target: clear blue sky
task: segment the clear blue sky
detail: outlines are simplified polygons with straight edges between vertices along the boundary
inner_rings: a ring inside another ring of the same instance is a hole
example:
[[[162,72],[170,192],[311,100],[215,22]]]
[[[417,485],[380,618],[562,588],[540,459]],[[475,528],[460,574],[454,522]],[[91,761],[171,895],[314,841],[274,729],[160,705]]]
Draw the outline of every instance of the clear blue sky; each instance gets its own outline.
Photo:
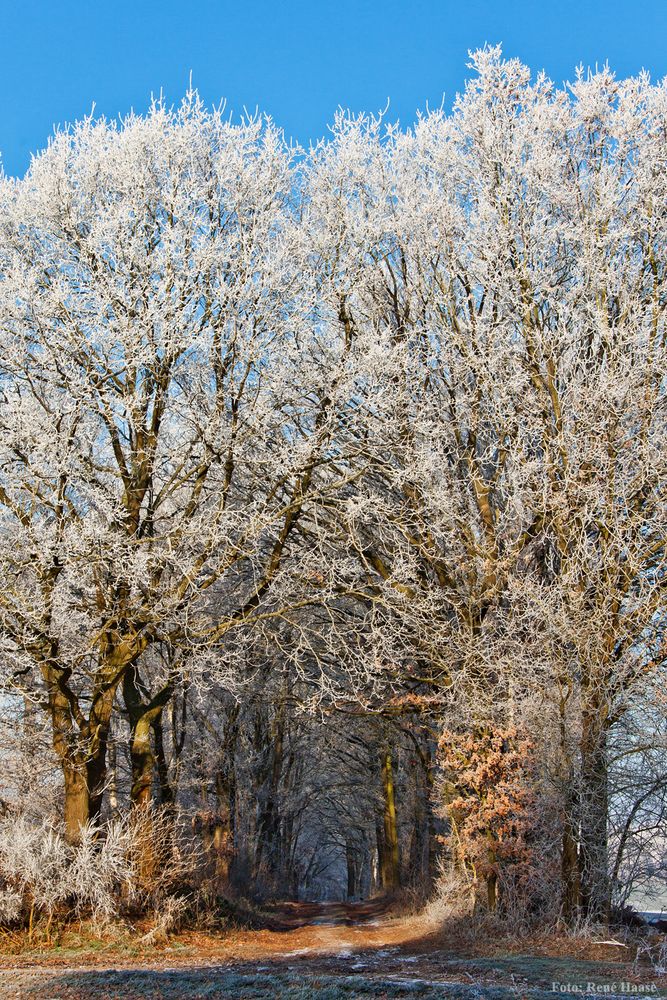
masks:
[[[655,77],[667,76],[667,0],[465,0],[244,0],[3,0],[0,21],[0,152],[7,174],[23,174],[31,152],[43,148],[55,123],[69,122],[87,113],[94,101],[97,111],[109,116],[146,106],[151,93],[163,89],[170,102],[181,98],[192,70],[194,84],[209,103],[226,97],[229,109],[258,108],[271,114],[288,134],[305,144],[323,134],[338,104],[357,110],[379,110],[390,97],[390,114],[408,124],[419,106],[439,104],[444,92],[446,108],[466,80],[467,49],[501,41],[506,55],[519,56],[535,70],[543,68],[558,82],[573,75],[575,65],[609,62],[618,75],[629,75],[644,67]]]

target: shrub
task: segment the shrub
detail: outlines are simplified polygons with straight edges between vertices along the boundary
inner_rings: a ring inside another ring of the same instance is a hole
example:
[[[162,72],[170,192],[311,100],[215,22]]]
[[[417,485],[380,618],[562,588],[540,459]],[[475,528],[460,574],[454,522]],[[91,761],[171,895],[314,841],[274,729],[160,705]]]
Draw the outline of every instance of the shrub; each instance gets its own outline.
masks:
[[[21,815],[7,815],[0,820],[0,920],[7,925],[28,918],[31,927],[35,915],[46,915],[50,922],[57,909],[64,907],[78,915],[88,911],[95,919],[108,917],[118,910],[118,899],[124,891],[131,890],[133,878],[130,831],[126,822],[121,820],[111,822],[103,829],[93,823],[83,829],[80,843],[74,846],[67,843],[59,826],[47,820],[36,823]]]
[[[466,733],[442,732],[439,742],[440,762],[446,778],[444,785],[445,813],[450,823],[450,833],[447,839],[450,856],[476,887],[486,883],[487,906],[494,911],[498,903],[505,906],[516,896],[527,899],[536,874],[535,834],[536,830],[536,793],[534,747],[528,735],[515,727],[500,728],[485,726]]]
[[[89,916],[96,922],[105,922],[114,916],[131,911],[156,914],[163,933],[175,926],[186,909],[188,884],[197,866],[196,853],[186,844],[179,844],[175,821],[163,811],[150,809],[113,820],[103,825],[92,823],[82,829],[79,844],[71,845],[65,839],[61,826],[45,819],[35,823],[23,815],[10,814],[0,818],[0,925],[27,925],[31,933],[35,917],[47,918],[47,934],[57,910],[67,918]]]

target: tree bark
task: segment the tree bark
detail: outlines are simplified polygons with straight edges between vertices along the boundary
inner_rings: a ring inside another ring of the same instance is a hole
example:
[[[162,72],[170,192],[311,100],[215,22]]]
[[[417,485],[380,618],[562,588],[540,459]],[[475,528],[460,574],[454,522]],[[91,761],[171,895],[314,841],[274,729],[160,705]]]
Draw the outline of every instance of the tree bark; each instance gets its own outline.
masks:
[[[496,912],[498,901],[498,877],[496,869],[497,863],[496,840],[491,830],[487,830],[487,837],[488,846],[487,851],[487,857],[490,871],[486,878],[487,890],[487,903],[489,911],[492,913]]]
[[[267,762],[258,796],[258,802],[254,864],[254,878],[266,878],[273,885],[280,874],[280,812],[279,789],[282,772],[285,731],[285,703],[281,702],[276,709],[269,734],[264,727],[262,716],[258,717],[255,739],[256,746],[261,747],[260,732],[266,754],[268,748]]]
[[[101,645],[98,666],[93,677],[90,708],[87,715],[83,711],[79,695],[70,684],[72,669],[59,664],[58,643],[52,640],[40,653],[39,666],[48,690],[48,709],[51,721],[53,746],[63,772],[64,786],[64,809],[66,836],[71,843],[78,843],[83,825],[98,817],[102,805],[107,773],[106,753],[115,693],[126,669],[143,651],[147,640],[133,637],[116,645],[105,639]]]
[[[563,797],[563,823],[561,857],[561,910],[564,921],[569,925],[575,922],[581,911],[581,888],[579,847],[577,833],[578,804],[575,783],[575,770],[569,736],[568,717],[568,704],[572,688],[570,679],[566,676],[560,678],[561,688],[561,696],[559,705],[560,751],[560,769],[561,793]]]
[[[580,864],[581,896],[584,911],[591,919],[608,921],[610,914],[611,898],[608,864],[608,838],[607,833],[608,811],[608,786],[607,733],[604,719],[594,706],[584,711],[581,746],[580,848],[579,852]]]
[[[133,730],[130,746],[131,767],[132,771],[131,800],[133,807],[145,807],[151,804],[152,788],[155,760],[151,745],[151,727],[150,720],[143,715],[136,723]]]
[[[349,836],[346,839],[346,857],[347,879],[347,886],[346,899],[351,900],[356,898],[360,895],[361,867],[361,861],[359,849],[353,838]]]
[[[107,690],[102,691],[95,697],[90,711],[88,724],[92,739],[87,765],[87,779],[90,798],[89,811],[89,819],[94,820],[98,818],[101,811],[106,784],[107,774],[107,755],[109,736],[115,691],[114,687]]]
[[[82,828],[89,822],[91,806],[88,778],[90,753],[93,749],[86,730],[85,720],[81,717],[79,728],[75,724],[72,714],[72,700],[67,696],[66,679],[55,668],[47,664],[44,669],[44,675],[49,687],[49,707],[51,719],[53,745],[63,773],[64,791],[63,811],[66,839],[71,844],[79,844]]]
[[[117,756],[115,743],[112,741],[109,745],[108,751],[109,785],[109,806],[112,817],[116,817],[118,813],[118,795],[117,772]]]
[[[578,846],[571,812],[568,810],[564,819],[562,843],[561,873],[562,885],[562,910],[563,918],[567,924],[572,924],[576,919],[581,909],[581,887]]]
[[[87,780],[86,768],[82,765],[78,767],[70,761],[66,760],[62,762],[64,781],[64,813],[65,835],[67,842],[74,845],[80,842],[82,828],[89,822],[90,799]]]
[[[212,845],[215,853],[216,876],[224,883],[229,883],[231,865],[234,853],[235,797],[235,781],[232,762],[231,768],[225,772],[219,772],[216,776],[216,823]]]
[[[383,830],[384,834],[383,843],[381,876],[383,888],[390,893],[400,887],[400,865],[393,770],[391,753],[388,749],[383,755],[381,768],[383,793]]]
[[[162,712],[172,695],[174,686],[170,683],[164,686],[154,697],[144,700],[143,696],[145,691],[136,666],[131,666],[126,671],[123,678],[123,697],[128,712],[130,724],[130,753],[132,773],[131,800],[133,807],[145,807],[151,804],[153,779],[156,768],[156,762],[151,740],[153,728],[160,720]]]

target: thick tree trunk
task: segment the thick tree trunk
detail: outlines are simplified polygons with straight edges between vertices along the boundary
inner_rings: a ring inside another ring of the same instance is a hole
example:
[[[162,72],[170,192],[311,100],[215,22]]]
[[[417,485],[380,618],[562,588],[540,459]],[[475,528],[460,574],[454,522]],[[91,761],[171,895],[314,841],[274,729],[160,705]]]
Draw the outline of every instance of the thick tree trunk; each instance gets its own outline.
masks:
[[[577,833],[578,817],[579,813],[573,755],[574,751],[568,720],[568,706],[572,688],[570,679],[564,675],[561,679],[561,696],[559,705],[560,753],[560,771],[561,793],[563,800],[563,823],[561,857],[561,910],[564,921],[569,925],[576,921],[581,911],[581,888],[579,847]]]
[[[91,821],[97,819],[101,809],[106,782],[107,770],[106,758],[108,722],[104,728],[99,723],[93,737],[85,741],[83,748],[72,749],[71,742],[60,733],[54,733],[54,746],[59,757],[64,779],[64,814],[66,837],[70,843],[76,843],[80,840],[81,828]],[[86,757],[86,742],[88,753]]]
[[[87,737],[85,719],[79,718],[83,733],[78,731],[73,719],[70,703],[57,681],[57,673],[48,665],[45,670],[45,677],[49,685],[49,706],[51,718],[53,746],[63,773],[64,790],[63,813],[66,839],[72,845],[80,842],[82,828],[89,822],[91,805],[88,774],[90,761],[86,757],[86,742],[90,746],[91,742]]]
[[[581,882],[580,878],[578,845],[575,833],[572,816],[569,811],[565,816],[563,830],[561,868],[562,888],[562,914],[566,923],[571,924],[575,921],[580,912],[581,906]]]
[[[48,644],[39,664],[48,692],[48,707],[51,723],[53,746],[63,772],[64,784],[64,819],[67,839],[74,844],[80,840],[82,827],[99,816],[105,791],[107,771],[107,746],[115,694],[125,667],[144,650],[147,639],[134,637],[115,646],[106,640],[101,643],[98,667],[93,678],[88,715],[83,710],[79,694],[70,686],[71,668],[63,666],[59,661],[58,646],[55,641]]]
[[[437,865],[439,849],[434,809],[435,805],[433,791],[434,761],[432,747],[428,740],[423,741],[415,740],[415,747],[420,765],[421,778],[415,790],[415,827],[411,847],[411,866],[412,876],[428,893],[437,878]]]
[[[488,876],[487,881],[487,905],[490,912],[493,913],[497,910],[498,897],[497,876],[495,873]]]
[[[152,797],[152,788],[155,760],[151,745],[151,728],[150,719],[143,715],[136,723],[132,733],[130,745],[130,753],[132,774],[131,801],[133,807],[146,807],[150,805]]]
[[[279,789],[283,766],[283,756],[285,732],[284,703],[277,707],[269,734],[264,727],[262,718],[258,718],[255,736],[255,743],[258,748],[270,748],[258,791],[257,806],[256,842],[254,860],[254,878],[267,881],[274,889],[276,880],[280,873],[281,837]],[[262,732],[262,742],[258,742]]]
[[[608,820],[608,787],[607,734],[604,721],[594,708],[584,713],[581,746],[580,844],[579,855],[582,905],[587,916],[596,920],[609,921],[611,901],[609,872],[607,824]]]
[[[230,708],[227,716],[221,763],[216,779],[216,793],[218,801],[218,810],[223,822],[225,853],[225,859],[221,876],[226,882],[233,882],[237,877],[238,855],[237,832],[237,790],[236,757],[238,734],[238,716],[241,707],[237,704]]]
[[[212,842],[212,846],[215,856],[216,875],[225,884],[229,882],[231,865],[234,852],[235,798],[235,783],[232,769],[231,775],[228,771],[219,773],[216,777],[216,823]]]
[[[94,820],[99,817],[102,807],[108,772],[107,759],[108,742],[115,690],[106,692],[98,698],[94,700],[89,719],[89,729],[92,735],[90,750],[87,765],[87,779],[90,798],[89,819]]]
[[[385,891],[392,892],[400,887],[400,863],[392,758],[389,750],[383,755],[381,768],[383,795],[383,843],[381,872],[382,884]]]
[[[131,666],[125,673],[123,680],[123,695],[130,722],[130,754],[132,774],[131,799],[132,807],[146,807],[151,804],[153,780],[156,769],[156,761],[152,745],[151,736],[155,726],[160,724],[162,712],[173,694],[173,686],[169,683],[153,697],[145,701],[143,695],[145,691],[136,666]]]
[[[65,836],[69,844],[75,845],[80,842],[82,828],[89,822],[90,799],[88,787],[86,769],[83,763],[78,767],[69,760],[64,760],[62,765],[64,780],[64,814]]]

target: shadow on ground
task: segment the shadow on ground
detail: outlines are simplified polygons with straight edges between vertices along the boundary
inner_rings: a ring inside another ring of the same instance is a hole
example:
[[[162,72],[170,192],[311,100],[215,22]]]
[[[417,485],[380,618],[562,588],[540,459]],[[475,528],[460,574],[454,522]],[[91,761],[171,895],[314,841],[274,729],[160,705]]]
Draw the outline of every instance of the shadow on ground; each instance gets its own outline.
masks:
[[[386,1000],[410,997],[422,1000],[438,1000],[445,997],[454,1000],[516,1000],[519,996],[534,1000],[554,1000],[554,993],[539,989],[519,990],[515,987],[497,987],[474,984],[425,982],[419,978],[397,980],[378,976],[302,974],[271,969],[244,972],[208,968],[202,969],[151,971],[116,970],[42,974],[31,984],[32,973],[23,973],[20,983],[5,982],[2,995],[47,1000],[145,1000],[152,997],[167,1000],[197,1000],[205,998],[233,998],[237,1000],[352,1000],[356,998],[374,998]]]
[[[667,997],[667,978],[653,975],[649,967],[635,968],[623,943],[612,941],[591,942],[587,951],[572,957],[573,942],[563,942],[569,953],[513,954],[501,942],[472,950],[457,936],[455,925],[434,931],[416,917],[387,917],[388,901],[375,899],[366,903],[282,903],[270,915],[271,927],[260,931],[242,931],[209,938],[191,952],[178,955],[176,949],[152,952],[144,957],[155,968],[99,968],[99,957],[87,968],[54,967],[53,959],[42,967],[6,968],[0,972],[0,997],[45,1000],[147,1000],[151,998],[190,1000],[228,997],[237,1000],[351,1000],[355,998],[405,998],[468,1000],[555,1000],[556,996],[627,997],[636,996]],[[105,960],[123,965],[122,957],[108,955]],[[628,958],[618,962],[620,949]],[[140,966],[141,959],[136,955],[132,964]]]
[[[0,979],[0,996],[33,998],[41,1000],[147,1000],[153,998],[188,1000],[229,997],[238,1000],[348,1000],[373,997],[382,1000],[407,997],[435,1000],[440,997],[455,1000],[552,1000],[558,995],[622,997],[635,996],[667,996],[663,982],[627,982],[628,968],[620,963],[594,963],[561,958],[536,957],[521,955],[489,959],[466,959],[443,952],[411,955],[398,947],[351,954],[287,956],[271,962],[155,970],[70,970],[38,969],[7,971]]]

